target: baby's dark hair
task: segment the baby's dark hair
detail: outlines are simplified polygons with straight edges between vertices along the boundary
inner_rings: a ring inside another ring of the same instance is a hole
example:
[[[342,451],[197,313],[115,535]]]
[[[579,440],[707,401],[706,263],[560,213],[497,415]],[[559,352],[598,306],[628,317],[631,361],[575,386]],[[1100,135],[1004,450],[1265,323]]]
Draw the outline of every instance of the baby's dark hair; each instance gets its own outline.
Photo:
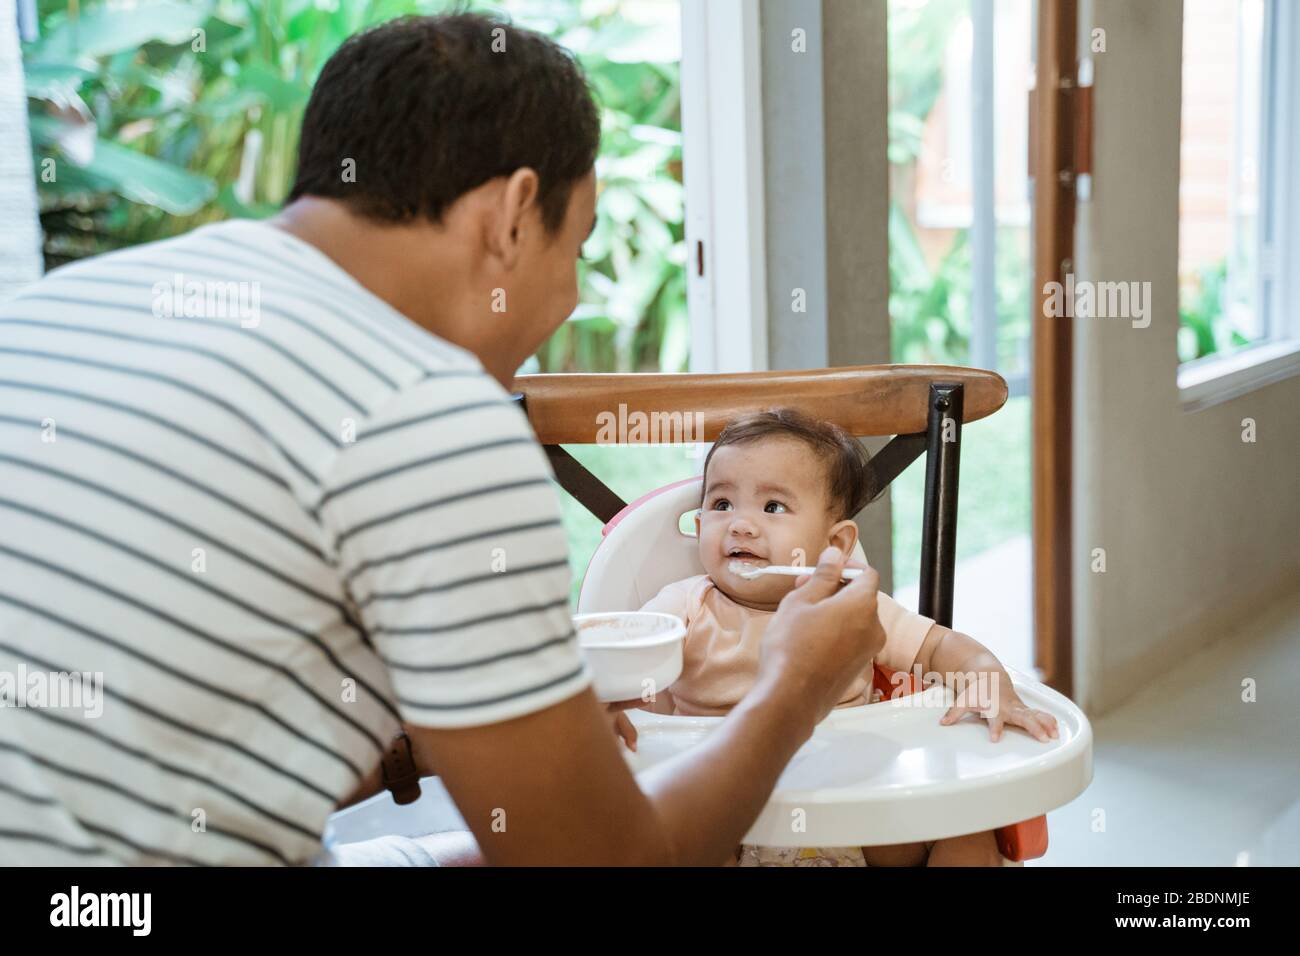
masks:
[[[703,487],[707,487],[708,466],[714,453],[724,446],[745,444],[771,437],[788,437],[806,444],[825,465],[829,496],[829,507],[836,520],[851,519],[876,497],[878,492],[876,477],[865,448],[842,428],[832,423],[814,419],[792,408],[774,408],[741,416],[726,424],[705,459]]]

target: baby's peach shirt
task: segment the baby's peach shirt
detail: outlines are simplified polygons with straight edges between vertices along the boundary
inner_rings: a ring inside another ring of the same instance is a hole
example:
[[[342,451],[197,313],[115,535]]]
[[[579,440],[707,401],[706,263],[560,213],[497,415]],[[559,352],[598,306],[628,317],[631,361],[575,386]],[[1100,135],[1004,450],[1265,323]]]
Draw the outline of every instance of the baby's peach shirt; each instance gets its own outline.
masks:
[[[718,716],[729,712],[752,687],[757,675],[761,638],[774,612],[752,609],[738,604],[718,589],[707,575],[699,575],[666,586],[641,609],[674,614],[684,619],[687,627],[682,674],[670,689],[677,714],[692,716]],[[887,640],[876,660],[888,669],[910,671],[925,637],[934,621],[906,609],[886,594],[878,594],[878,615]],[[869,703],[873,668],[869,664],[864,673],[854,680],[837,706],[852,706]]]

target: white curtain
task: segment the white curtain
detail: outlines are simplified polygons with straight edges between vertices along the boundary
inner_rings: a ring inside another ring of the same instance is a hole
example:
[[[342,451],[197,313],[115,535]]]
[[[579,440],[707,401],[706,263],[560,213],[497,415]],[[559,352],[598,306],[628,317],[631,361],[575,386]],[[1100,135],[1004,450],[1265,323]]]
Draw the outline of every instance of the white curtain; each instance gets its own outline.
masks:
[[[35,179],[28,131],[24,80],[19,45],[16,0],[0,0],[0,302],[42,275],[41,234],[37,212]]]

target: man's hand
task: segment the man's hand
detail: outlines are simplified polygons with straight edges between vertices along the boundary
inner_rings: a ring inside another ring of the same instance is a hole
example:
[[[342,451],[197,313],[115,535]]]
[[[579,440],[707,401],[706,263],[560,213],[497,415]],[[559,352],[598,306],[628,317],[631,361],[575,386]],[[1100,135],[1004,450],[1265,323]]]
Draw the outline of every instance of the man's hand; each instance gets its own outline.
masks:
[[[885,636],[877,613],[878,574],[870,568],[841,588],[844,557],[840,549],[831,547],[822,552],[814,572],[798,579],[796,587],[784,597],[765,633],[761,647],[758,683],[774,681],[795,692],[791,700],[805,704],[806,716],[814,726],[834,708],[848,688],[884,646]]]

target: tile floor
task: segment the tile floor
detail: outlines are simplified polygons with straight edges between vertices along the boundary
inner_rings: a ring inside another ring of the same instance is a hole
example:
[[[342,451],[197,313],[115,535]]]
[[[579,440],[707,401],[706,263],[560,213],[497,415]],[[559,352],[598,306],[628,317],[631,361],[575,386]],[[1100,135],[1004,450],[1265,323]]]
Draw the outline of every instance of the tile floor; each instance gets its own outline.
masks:
[[[1266,609],[1241,627],[1153,680],[1148,692],[1094,721],[1094,776],[1092,785],[1078,799],[1048,815],[1049,849],[1046,857],[1029,865],[1300,866],[1300,597],[1300,592]],[[1256,679],[1257,701],[1242,702],[1242,680]]]

